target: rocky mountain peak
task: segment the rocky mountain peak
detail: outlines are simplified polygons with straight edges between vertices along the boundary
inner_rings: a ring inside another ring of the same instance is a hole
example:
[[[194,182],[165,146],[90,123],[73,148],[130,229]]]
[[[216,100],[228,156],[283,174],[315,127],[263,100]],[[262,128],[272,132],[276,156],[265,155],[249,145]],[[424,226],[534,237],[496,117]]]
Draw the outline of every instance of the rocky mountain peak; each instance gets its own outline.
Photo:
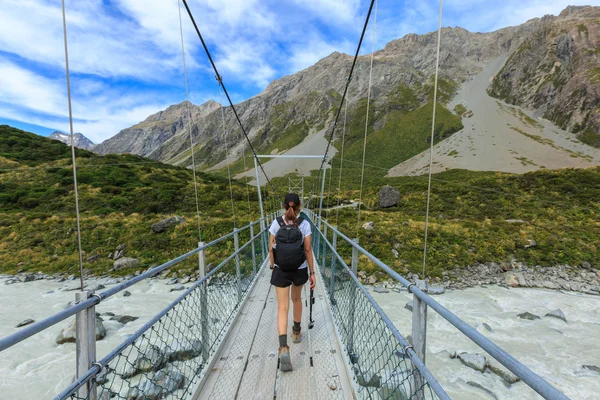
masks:
[[[81,133],[74,133],[73,138],[75,147],[83,149],[88,150],[92,149],[95,145],[91,140],[86,137]],[[71,138],[70,134],[64,133],[59,131],[55,131],[48,137],[51,139],[57,140],[62,142],[68,145],[71,145]]]

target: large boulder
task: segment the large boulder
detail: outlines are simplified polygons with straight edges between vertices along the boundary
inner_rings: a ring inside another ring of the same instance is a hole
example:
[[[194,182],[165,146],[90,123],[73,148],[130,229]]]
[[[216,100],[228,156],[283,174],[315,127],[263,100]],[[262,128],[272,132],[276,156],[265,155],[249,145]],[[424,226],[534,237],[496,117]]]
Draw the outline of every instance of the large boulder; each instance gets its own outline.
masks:
[[[557,309],[545,314],[546,317],[551,317],[563,320],[565,322],[567,322],[566,317],[562,311],[563,310]]]
[[[61,332],[56,339],[56,343],[59,345],[66,343],[72,343],[76,342],[76,321],[77,320],[73,319],[72,323]],[[102,319],[97,316],[95,319],[95,336],[97,341],[103,339],[106,335],[106,330],[102,322]]]
[[[122,324],[126,324],[133,321],[137,320],[140,317],[136,317],[125,315],[114,315],[116,316],[111,316],[110,320],[114,320]]]
[[[139,264],[139,260],[135,258],[128,257],[124,257],[115,261],[113,265],[113,270],[119,270],[125,268],[132,268],[138,265]]]
[[[531,313],[527,312],[525,312],[523,313],[516,315],[521,319],[532,320],[540,319],[540,317]]]
[[[168,358],[165,354],[159,347],[153,345],[149,345],[144,351],[139,353],[136,359],[130,364],[128,364],[122,375],[123,379],[127,379],[144,372],[156,371],[161,369],[167,362]]]
[[[185,220],[184,218],[177,216],[173,217],[171,217],[160,221],[152,225],[151,228],[155,233],[159,233],[163,232],[169,228],[176,225],[184,222]]]
[[[458,355],[459,360],[465,365],[471,368],[483,373],[486,368],[486,359],[483,355],[477,354],[462,353]]]
[[[202,343],[198,339],[191,340],[183,338],[184,339],[174,339],[166,348],[162,350],[168,360],[172,362],[177,361],[183,361],[191,359],[200,356],[202,352]]]
[[[385,208],[392,207],[398,205],[400,198],[400,194],[399,190],[393,187],[386,185],[381,188],[379,192],[379,201],[380,207]]]
[[[144,376],[138,385],[130,390],[127,399],[130,400],[157,400],[165,398],[170,394],[183,387],[185,382],[185,376],[173,368],[169,368],[167,371],[162,370],[152,376]]]
[[[503,366],[494,360],[486,359],[486,365],[489,371],[490,371],[498,376],[503,379],[506,383],[510,384],[514,384],[520,380],[518,377]]]

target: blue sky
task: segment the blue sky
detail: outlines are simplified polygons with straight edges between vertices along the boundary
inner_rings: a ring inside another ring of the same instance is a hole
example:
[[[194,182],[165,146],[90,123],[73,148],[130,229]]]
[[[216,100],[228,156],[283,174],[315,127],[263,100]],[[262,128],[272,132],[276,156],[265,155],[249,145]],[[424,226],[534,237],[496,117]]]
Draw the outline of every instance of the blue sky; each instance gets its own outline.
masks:
[[[177,0],[66,0],[74,121],[74,128],[98,143],[156,112],[185,99]],[[272,80],[306,68],[336,50],[353,54],[369,4],[369,0],[187,0],[235,103],[262,92]],[[0,122],[45,135],[55,130],[68,131],[67,107],[60,0],[3,0],[0,11]],[[461,26],[472,31],[491,31],[505,26],[516,25],[545,14],[557,14],[569,4],[598,4],[598,0],[445,0],[443,26]],[[409,33],[424,33],[436,30],[439,4],[438,0],[378,0],[376,48],[381,48],[388,42]],[[220,102],[220,92],[213,73],[185,11],[181,5],[190,95],[192,103],[199,104],[210,99]],[[369,33],[363,53],[371,50]]]

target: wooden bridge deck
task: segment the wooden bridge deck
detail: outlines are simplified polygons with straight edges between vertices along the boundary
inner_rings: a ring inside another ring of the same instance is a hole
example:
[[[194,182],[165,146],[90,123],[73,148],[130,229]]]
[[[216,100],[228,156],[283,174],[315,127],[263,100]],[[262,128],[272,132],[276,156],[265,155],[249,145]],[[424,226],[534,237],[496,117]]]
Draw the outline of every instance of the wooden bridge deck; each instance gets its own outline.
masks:
[[[338,341],[328,304],[325,298],[321,282],[317,282],[313,312],[314,328],[309,330],[309,290],[306,284],[302,293],[303,308],[302,342],[298,344],[290,343],[293,371],[289,372],[278,371],[277,304],[275,290],[269,282],[271,272],[269,268],[263,268],[258,277],[256,282],[215,359],[214,363],[203,379],[194,399],[351,399],[355,397],[343,353]],[[291,334],[292,318],[292,305],[290,305],[288,330]]]

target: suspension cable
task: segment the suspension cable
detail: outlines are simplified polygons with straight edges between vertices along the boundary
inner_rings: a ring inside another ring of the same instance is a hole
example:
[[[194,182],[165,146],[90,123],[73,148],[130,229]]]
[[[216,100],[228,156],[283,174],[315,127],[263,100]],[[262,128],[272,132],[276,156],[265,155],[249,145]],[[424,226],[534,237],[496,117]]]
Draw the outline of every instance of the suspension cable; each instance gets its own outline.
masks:
[[[369,21],[374,4],[376,0],[371,0],[371,2],[362,31],[349,74],[338,110],[334,122],[332,129],[321,164],[319,171],[317,175],[319,178],[324,165],[327,160],[327,156],[334,136],[336,127],[340,116],[342,107],[344,103],[352,77],[362,44]],[[311,194],[315,192],[319,179],[314,182]],[[312,196],[309,196],[309,202],[310,200]]]
[[[78,252],[80,275],[80,280],[81,292],[84,288],[83,271],[83,254],[81,240],[80,215],[79,206],[78,187],[76,165],[76,157],[75,148],[72,109],[69,66],[68,55],[67,29],[66,20],[65,1],[62,0],[62,7],[63,29],[65,56],[65,63],[66,79],[68,99],[68,106],[70,130],[71,150],[73,169],[74,189],[76,216],[76,220],[78,244]]]
[[[251,205],[250,200],[249,189],[247,171],[248,171],[246,161],[246,153],[244,149],[243,152],[243,164],[244,168],[245,186],[247,196],[248,208],[248,215],[250,215],[251,211]]]
[[[430,156],[428,180],[427,202],[426,209],[425,231],[423,253],[422,279],[425,279],[425,271],[427,255],[427,248],[428,230],[431,192],[432,172],[433,154],[434,142],[436,109],[437,97],[438,81],[440,57],[441,35],[442,22],[443,0],[440,1],[438,28],[437,49],[436,68],[435,72],[434,91],[433,106],[432,125],[430,149]]]
[[[234,230],[236,227],[236,223],[235,210],[233,196],[233,192],[231,174],[230,170],[229,157],[229,149],[228,145],[226,128],[225,119],[224,108],[222,104],[222,93],[220,90],[220,95],[221,111],[222,121],[223,137],[225,144],[225,160],[227,164],[227,170],[229,185],[232,213],[233,220],[233,224]]]
[[[247,141],[254,156],[268,183],[276,194],[277,191],[266,173],[260,160],[253,146],[237,112],[234,105],[224,84],[222,77],[219,73],[208,48],[204,40],[196,23],[190,8],[189,7],[186,0],[182,0],[185,6],[192,23],[202,44],[208,58],[216,75],[216,78],[220,85],[229,103],[245,138]]]
[[[201,220],[200,215],[197,182],[194,148],[193,137],[192,133],[193,119],[190,107],[189,94],[186,63],[184,41],[182,23],[180,2],[178,0],[178,8],[180,29],[182,58],[183,64],[186,99],[186,105],[189,118],[189,135],[193,177],[196,211],[199,242],[202,242],[201,225]]]
[[[345,137],[346,131],[347,113],[348,103],[346,100],[345,104],[344,119],[343,126],[342,143],[340,159],[340,168],[338,184],[338,198],[336,212],[336,225],[338,225],[339,210],[341,203],[341,190],[342,174],[344,157]]]
[[[375,12],[372,39],[372,50],[370,63],[369,84],[368,82],[367,102],[365,124],[365,128],[363,146],[363,153],[361,169],[360,194],[359,197],[357,221],[357,233],[356,237],[359,237],[360,222],[362,198],[363,191],[364,175],[364,170],[366,158],[367,142],[368,127],[369,121],[370,103],[370,99],[372,83],[372,77],[374,58],[374,54],[375,40],[376,36],[378,0],[376,0]]]

